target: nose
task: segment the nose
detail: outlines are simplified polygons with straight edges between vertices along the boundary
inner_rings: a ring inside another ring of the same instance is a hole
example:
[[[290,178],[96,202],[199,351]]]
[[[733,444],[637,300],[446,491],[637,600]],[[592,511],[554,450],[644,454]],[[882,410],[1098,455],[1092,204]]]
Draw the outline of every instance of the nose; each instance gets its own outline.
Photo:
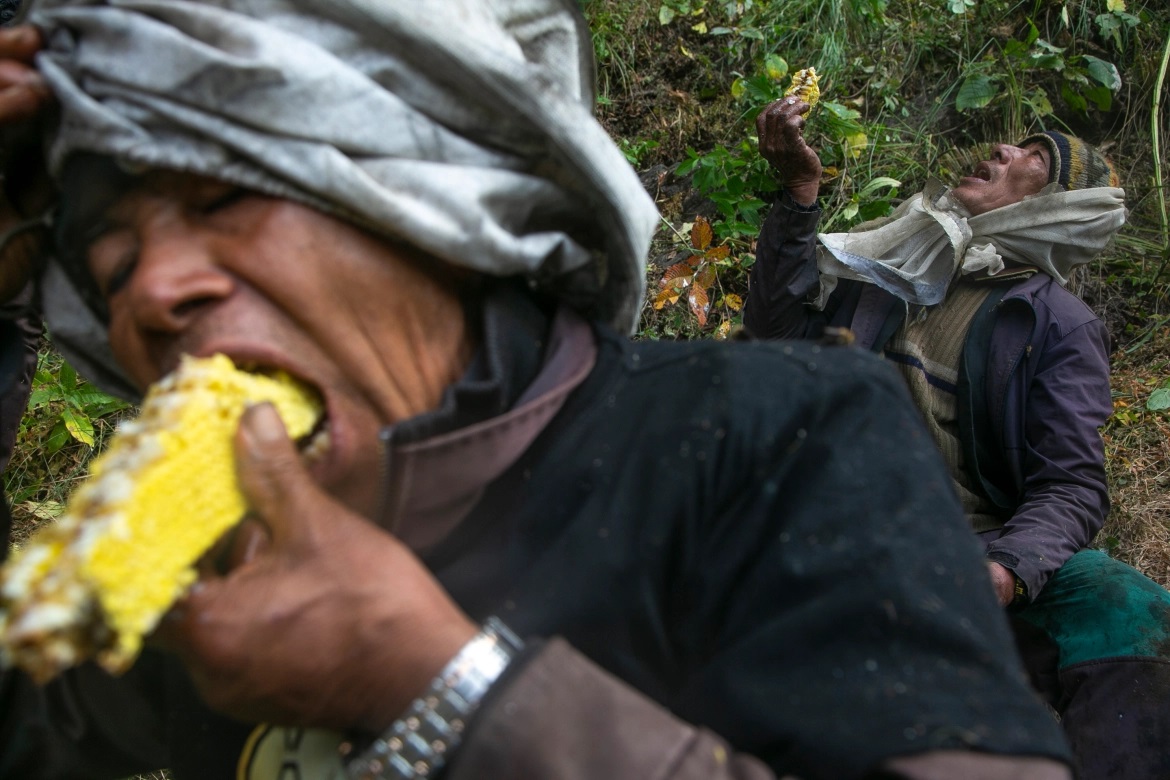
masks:
[[[216,238],[177,217],[172,219],[159,219],[139,227],[136,265],[126,285],[126,295],[116,297],[111,306],[123,309],[120,313],[111,309],[111,317],[121,314],[131,319],[137,327],[145,331],[162,334],[177,334],[188,328],[193,321],[232,293],[234,281],[216,262],[216,254],[219,249]]]
[[[1001,143],[993,146],[992,153],[992,159],[997,162],[1002,163],[1007,163],[1019,153],[1024,151],[1018,147]]]

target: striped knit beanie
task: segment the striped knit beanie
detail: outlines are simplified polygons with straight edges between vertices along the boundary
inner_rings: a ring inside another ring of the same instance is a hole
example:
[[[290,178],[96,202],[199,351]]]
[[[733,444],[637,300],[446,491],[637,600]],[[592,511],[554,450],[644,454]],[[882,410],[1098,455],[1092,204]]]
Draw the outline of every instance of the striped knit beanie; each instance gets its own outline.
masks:
[[[1016,145],[1020,147],[1037,142],[1044,143],[1050,151],[1051,161],[1050,165],[1049,182],[1059,182],[1065,190],[1075,190],[1099,187],[1120,187],[1120,179],[1111,161],[1095,148],[1079,138],[1051,130],[1026,137]]]

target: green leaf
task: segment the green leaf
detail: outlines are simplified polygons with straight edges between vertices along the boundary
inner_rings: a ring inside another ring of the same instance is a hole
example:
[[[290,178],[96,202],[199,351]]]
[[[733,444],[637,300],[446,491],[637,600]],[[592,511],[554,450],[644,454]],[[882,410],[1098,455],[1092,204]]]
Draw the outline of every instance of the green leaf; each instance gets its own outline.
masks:
[[[887,187],[892,188],[896,188],[901,186],[902,182],[896,179],[889,177],[876,177],[867,183],[858,193],[858,198],[864,198],[874,193],[879,189]]]
[[[1035,116],[1040,117],[1050,116],[1053,112],[1053,107],[1046,93],[1041,88],[1036,88],[1023,100],[1032,110]]]
[[[108,402],[88,407],[88,413],[91,419],[100,419],[122,411],[131,407],[130,403],[117,399],[113,399]]]
[[[1162,387],[1152,393],[1147,401],[1146,408],[1151,411],[1161,411],[1170,409],[1170,388]]]
[[[1054,54],[1047,54],[1035,53],[1030,57],[1032,67],[1059,72],[1063,71],[1065,67],[1065,61],[1062,55]]]
[[[1106,87],[1102,86],[1098,86],[1083,90],[1084,97],[1093,102],[1097,109],[1101,111],[1107,111],[1111,108],[1113,93]]]
[[[1094,20],[1103,38],[1111,38],[1115,45],[1121,47],[1120,30],[1122,22],[1117,15],[1106,13],[1095,16]]]
[[[1000,93],[995,78],[980,74],[967,77],[959,88],[955,105],[958,110],[978,109],[986,106]]]
[[[53,387],[38,387],[31,392],[28,407],[29,410],[36,410],[54,401],[58,401],[61,397],[58,389]]]
[[[1061,54],[1066,50],[1062,47],[1059,47],[1044,40],[1040,39],[1035,41],[1036,47],[1051,54]]]
[[[820,107],[831,112],[836,116],[843,119],[855,119],[860,117],[860,113],[857,110],[836,102],[830,101],[821,101]]]
[[[870,200],[860,205],[858,214],[862,222],[887,216],[892,212],[893,207],[890,201],[885,199],[879,199],[875,200]]]
[[[789,70],[789,66],[786,60],[778,55],[774,54],[770,54],[764,58],[764,68],[765,72],[769,78],[778,81],[784,79],[788,74]]]
[[[763,74],[744,80],[743,86],[752,102],[759,104],[767,104],[781,97],[781,88],[777,81]]]
[[[1026,45],[1030,45],[1036,42],[1039,38],[1039,31],[1035,24],[1030,19],[1028,33],[1025,40]]]
[[[117,409],[127,408],[129,404],[124,401],[112,397],[93,386],[88,384],[83,384],[77,390],[70,394],[68,400],[78,409],[85,412],[91,417],[96,417],[94,409],[110,407]]]
[[[62,363],[59,375],[59,380],[62,387],[66,392],[71,391],[77,387],[77,375],[75,370],[67,363]]]
[[[674,10],[665,5],[660,7],[658,19],[661,26],[669,25],[674,19],[676,15]]]
[[[59,419],[42,445],[46,453],[51,455],[59,451],[72,440],[63,420]]]
[[[1028,50],[1028,45],[1021,41],[1013,39],[1008,41],[1004,48],[1004,55],[1008,58],[1019,58],[1024,56]]]
[[[95,445],[92,421],[87,416],[72,409],[67,408],[62,411],[61,418],[68,432],[74,439],[91,447]]]
[[[30,514],[42,521],[52,521],[64,513],[65,506],[57,501],[48,500],[43,502],[28,501],[23,504],[22,508]]]
[[[1068,105],[1076,111],[1085,112],[1087,109],[1087,100],[1077,92],[1067,82],[1061,86],[1061,93],[1063,98]]]
[[[1089,75],[1100,84],[1110,90],[1115,91],[1121,87],[1122,81],[1119,71],[1113,63],[1090,55],[1083,55],[1082,59],[1086,62]]]

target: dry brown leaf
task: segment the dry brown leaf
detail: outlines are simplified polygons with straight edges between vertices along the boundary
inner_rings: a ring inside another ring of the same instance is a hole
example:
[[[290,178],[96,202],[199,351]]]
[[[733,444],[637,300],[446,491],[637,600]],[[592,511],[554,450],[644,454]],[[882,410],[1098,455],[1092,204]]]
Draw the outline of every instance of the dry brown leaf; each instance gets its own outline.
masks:
[[[700,251],[706,251],[713,241],[714,236],[713,231],[707,219],[699,215],[694,221],[691,232],[691,243],[694,248]]]
[[[707,314],[709,307],[709,299],[706,290],[693,285],[688,296],[688,302],[697,320],[700,327],[705,327],[707,322]]]

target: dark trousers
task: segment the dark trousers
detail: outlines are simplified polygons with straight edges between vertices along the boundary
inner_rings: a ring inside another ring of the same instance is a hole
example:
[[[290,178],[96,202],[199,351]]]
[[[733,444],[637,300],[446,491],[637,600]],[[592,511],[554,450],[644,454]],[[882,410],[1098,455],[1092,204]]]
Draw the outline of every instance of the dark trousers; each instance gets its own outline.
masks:
[[[1076,554],[1050,581],[1032,605],[1011,615],[1017,643],[1035,687],[1057,713],[1079,763],[1078,777],[1084,780],[1170,780],[1170,593],[1136,570],[1093,549]]]

